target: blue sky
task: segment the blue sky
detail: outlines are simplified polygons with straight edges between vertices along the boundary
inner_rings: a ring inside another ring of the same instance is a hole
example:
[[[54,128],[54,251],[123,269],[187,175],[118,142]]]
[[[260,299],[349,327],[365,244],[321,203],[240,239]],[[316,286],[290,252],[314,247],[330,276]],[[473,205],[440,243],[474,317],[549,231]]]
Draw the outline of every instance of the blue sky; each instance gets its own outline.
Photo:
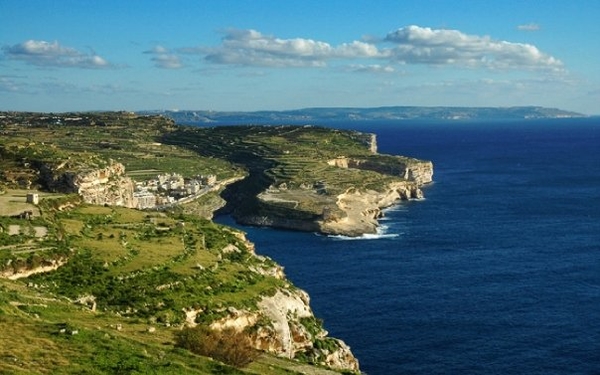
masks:
[[[0,0],[0,110],[54,111],[174,109],[233,110],[279,110],[312,107],[420,105],[425,106],[503,106],[538,105],[600,115],[600,1],[596,0],[455,0],[451,1],[321,0],[206,0],[200,1],[114,0]]]

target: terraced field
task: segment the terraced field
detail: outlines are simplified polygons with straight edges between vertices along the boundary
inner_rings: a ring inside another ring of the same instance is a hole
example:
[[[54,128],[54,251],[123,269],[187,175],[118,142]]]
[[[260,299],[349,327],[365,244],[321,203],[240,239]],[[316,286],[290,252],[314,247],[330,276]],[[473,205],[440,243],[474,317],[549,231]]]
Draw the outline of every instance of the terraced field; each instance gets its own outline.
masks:
[[[186,176],[215,174],[220,180],[243,174],[223,159],[204,158],[192,150],[161,143],[162,135],[173,131],[177,128],[171,120],[158,116],[119,115],[114,113],[98,113],[68,117],[82,120],[59,123],[52,117],[33,114],[20,114],[0,119],[0,126],[3,136],[0,140],[0,154],[3,158],[3,169],[0,175],[0,181],[11,182],[14,186],[28,180],[35,182],[36,164],[45,163],[56,165],[64,163],[65,167],[75,170],[103,167],[110,160],[118,161],[124,165],[128,174],[139,180],[155,176],[161,173],[177,173]]]

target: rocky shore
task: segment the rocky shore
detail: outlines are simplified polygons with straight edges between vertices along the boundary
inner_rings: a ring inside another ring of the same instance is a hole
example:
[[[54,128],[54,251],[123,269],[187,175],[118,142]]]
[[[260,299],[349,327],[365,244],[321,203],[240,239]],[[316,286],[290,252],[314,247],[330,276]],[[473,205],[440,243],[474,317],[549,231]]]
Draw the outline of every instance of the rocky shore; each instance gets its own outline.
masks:
[[[339,195],[325,195],[314,189],[272,187],[260,193],[257,197],[263,208],[258,215],[253,213],[236,217],[239,222],[248,225],[266,226],[303,231],[312,231],[330,235],[358,236],[376,233],[379,225],[378,219],[382,217],[382,210],[404,200],[424,198],[421,188],[433,180],[433,162],[412,160],[410,164],[395,159],[394,163],[343,158],[339,158],[328,162],[332,166],[339,168],[350,168],[374,171],[378,173],[395,175],[399,178],[377,189],[363,189],[351,186]],[[314,214],[303,211],[303,206],[307,206],[307,200],[313,207]]]

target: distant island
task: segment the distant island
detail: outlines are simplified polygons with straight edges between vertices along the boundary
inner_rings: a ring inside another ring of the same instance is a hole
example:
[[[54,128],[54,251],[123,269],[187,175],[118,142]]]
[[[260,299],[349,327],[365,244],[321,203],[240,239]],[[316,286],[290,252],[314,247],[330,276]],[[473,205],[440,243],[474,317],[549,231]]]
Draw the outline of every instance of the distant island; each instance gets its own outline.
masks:
[[[141,114],[160,114],[170,118],[179,123],[188,123],[235,124],[310,123],[325,121],[354,121],[377,120],[504,120],[587,117],[580,113],[553,108],[534,106],[502,107],[452,107],[391,106],[387,107],[362,108],[342,107],[329,107],[276,111],[231,112],[202,110],[160,110],[142,111]]]

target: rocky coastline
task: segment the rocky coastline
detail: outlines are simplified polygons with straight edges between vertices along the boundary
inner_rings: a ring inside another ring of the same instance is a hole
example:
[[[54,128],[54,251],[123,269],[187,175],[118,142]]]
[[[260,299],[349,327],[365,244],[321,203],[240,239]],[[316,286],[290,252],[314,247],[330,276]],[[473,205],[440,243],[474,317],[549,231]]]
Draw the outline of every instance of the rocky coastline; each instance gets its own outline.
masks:
[[[352,237],[377,233],[379,222],[384,209],[405,200],[425,198],[422,187],[433,181],[433,162],[412,160],[410,164],[404,163],[397,160],[382,162],[344,158],[338,158],[327,162],[337,168],[350,168],[374,171],[378,173],[389,174],[399,178],[377,189],[361,189],[353,186],[334,196],[326,196],[314,190],[298,188],[297,189],[270,187],[256,196],[261,208],[255,212],[234,216],[238,222],[245,225],[264,226],[294,230],[316,232],[328,235],[340,235]],[[308,200],[316,204],[316,212],[311,213],[301,211],[302,200]]]

